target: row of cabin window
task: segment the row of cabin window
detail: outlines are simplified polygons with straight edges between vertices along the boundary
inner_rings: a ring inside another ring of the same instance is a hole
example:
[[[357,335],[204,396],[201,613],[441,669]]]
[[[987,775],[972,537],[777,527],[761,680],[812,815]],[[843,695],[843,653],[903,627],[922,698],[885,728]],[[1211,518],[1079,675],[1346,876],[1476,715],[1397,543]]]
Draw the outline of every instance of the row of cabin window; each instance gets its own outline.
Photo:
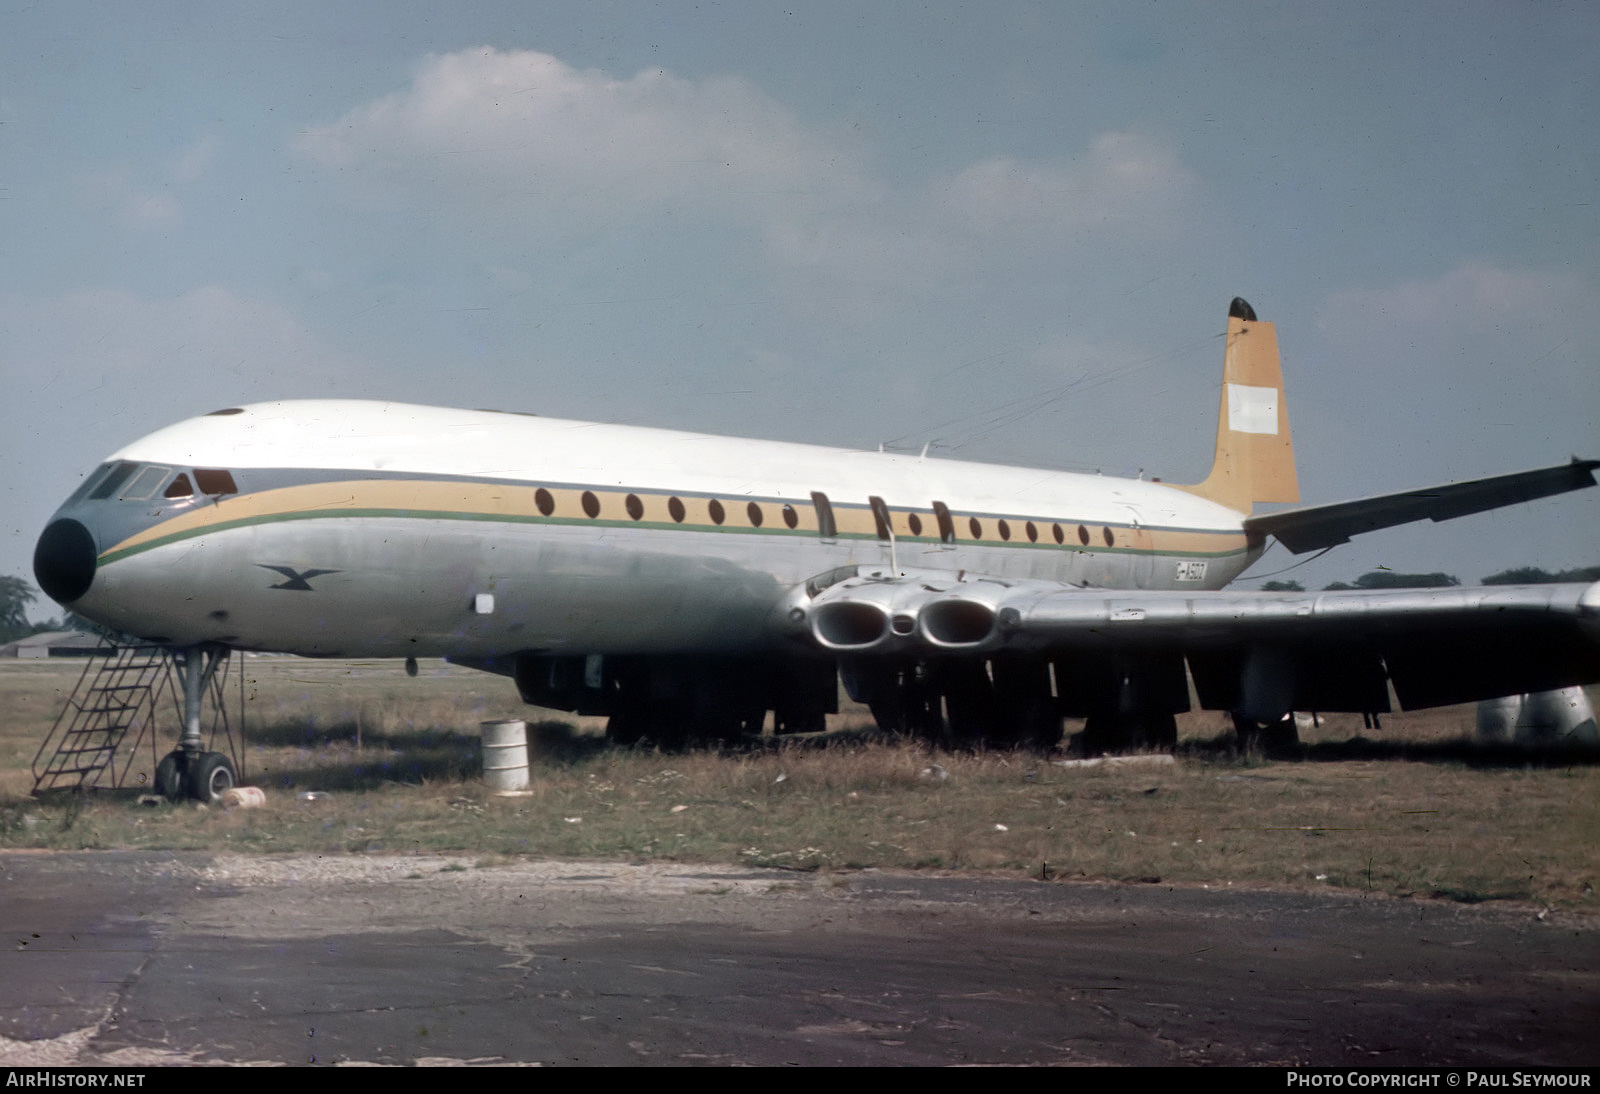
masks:
[[[836,534],[830,504],[824,495],[814,494],[823,535],[829,539]],[[943,542],[955,542],[953,522],[942,503],[936,503],[936,514]],[[544,487],[535,491],[535,504],[542,516],[552,516],[556,506],[554,496]],[[887,511],[880,499],[874,498],[872,508],[877,521],[879,539],[890,539]],[[600,500],[593,491],[584,491],[579,501],[585,515],[592,519],[597,518],[601,510]],[[630,493],[624,498],[624,508],[631,520],[643,519],[645,505],[637,495]],[[726,509],[720,500],[710,499],[706,507],[714,524],[721,525],[726,521]],[[674,522],[683,523],[687,510],[680,498],[673,496],[668,498],[668,511]],[[761,527],[766,519],[760,503],[750,501],[745,511],[752,527]],[[790,529],[798,528],[799,516],[793,505],[785,503],[781,510],[783,522]],[[907,513],[907,523],[913,536],[922,535],[923,521],[919,513]],[[973,540],[983,539],[983,526],[977,517],[969,518],[969,529]],[[1009,542],[1013,531],[1007,519],[999,519],[997,528],[1000,538]],[[1038,542],[1038,527],[1032,520],[1024,524],[1024,533],[1029,542]],[[1067,535],[1060,523],[1050,525],[1055,543],[1065,545]],[[1091,539],[1089,528],[1080,524],[1077,528],[1077,539],[1081,545],[1088,545]],[[1116,544],[1112,528],[1103,527],[1101,536],[1108,547]]]
[[[555,509],[555,499],[547,489],[540,488],[535,491],[535,504],[542,516],[551,516]],[[584,491],[579,500],[585,515],[593,519],[599,516],[601,508],[600,499],[591,491]],[[625,511],[632,520],[642,520],[644,513],[644,505],[639,496],[629,493],[624,500]],[[668,499],[668,513],[674,521],[680,523],[685,520],[687,513],[686,507],[680,498],[673,496]],[[722,502],[712,498],[706,507],[714,524],[721,525],[727,520],[727,512]],[[761,527],[766,515],[759,503],[752,501],[747,504],[746,512],[751,526]],[[782,508],[782,519],[788,528],[795,529],[799,522],[798,514],[792,505],[785,504]]]

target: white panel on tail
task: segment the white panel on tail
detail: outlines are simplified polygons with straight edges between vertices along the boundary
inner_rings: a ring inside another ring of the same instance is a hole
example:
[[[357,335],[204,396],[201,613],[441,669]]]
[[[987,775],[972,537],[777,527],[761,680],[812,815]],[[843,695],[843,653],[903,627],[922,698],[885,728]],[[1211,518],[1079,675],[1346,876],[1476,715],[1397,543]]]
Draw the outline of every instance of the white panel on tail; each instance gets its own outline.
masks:
[[[1247,433],[1276,435],[1278,431],[1278,391],[1274,388],[1253,386],[1229,383],[1227,387],[1228,403],[1228,426],[1231,431]]]

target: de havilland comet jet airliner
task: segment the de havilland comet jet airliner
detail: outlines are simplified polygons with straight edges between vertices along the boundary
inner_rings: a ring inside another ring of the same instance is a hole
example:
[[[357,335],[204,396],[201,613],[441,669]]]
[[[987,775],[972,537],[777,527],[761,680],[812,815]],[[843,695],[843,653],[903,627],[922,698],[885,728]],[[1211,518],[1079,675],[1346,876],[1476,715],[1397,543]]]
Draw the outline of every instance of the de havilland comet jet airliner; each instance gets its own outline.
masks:
[[[837,705],[838,681],[887,728],[956,743],[1055,743],[1065,717],[1083,717],[1090,750],[1171,744],[1192,688],[1204,708],[1231,711],[1243,734],[1278,724],[1292,710],[1379,712],[1460,702],[1600,680],[1600,584],[1287,594],[1225,590],[1275,539],[1296,554],[1345,542],[1353,534],[1425,518],[1437,521],[1593,485],[1596,459],[1351,502],[1251,515],[1255,504],[1299,501],[1275,330],[1239,298],[1230,308],[1214,465],[1203,483],[1184,485],[386,402],[307,400],[230,407],[158,431],[116,452],[62,505],[38,540],[34,571],[45,593],[85,618],[176,651],[186,693],[186,729],[156,779],[166,793],[208,797],[233,781],[226,758],[203,750],[198,722],[202,682],[227,650],[279,651],[313,657],[437,657],[510,676],[528,703],[607,716],[615,740],[667,742],[761,731],[770,710],[776,731],[816,730]]]

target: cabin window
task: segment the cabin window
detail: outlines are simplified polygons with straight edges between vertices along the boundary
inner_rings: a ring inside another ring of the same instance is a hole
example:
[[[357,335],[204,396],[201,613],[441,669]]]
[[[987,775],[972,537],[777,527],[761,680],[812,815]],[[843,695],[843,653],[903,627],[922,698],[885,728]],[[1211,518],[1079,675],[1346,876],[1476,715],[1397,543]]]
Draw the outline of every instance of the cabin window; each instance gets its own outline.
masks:
[[[829,499],[822,492],[812,492],[811,496],[818,520],[819,538],[831,540],[837,538],[837,531],[834,516]]]
[[[935,500],[933,506],[941,542],[948,545],[953,545],[956,541],[956,533],[953,519],[946,505],[941,501]]]
[[[592,491],[584,491],[581,497],[581,503],[584,513],[592,519],[598,517],[600,510],[600,501]]]
[[[97,500],[109,498],[134,472],[139,467],[136,463],[121,461],[115,464],[90,495],[91,499]]]
[[[999,534],[1002,540],[1009,541],[1010,537],[1010,526],[1006,520],[1000,519],[997,526]]]
[[[1111,528],[1105,527],[1102,531],[1103,540],[1108,547],[1113,546],[1115,542],[1114,534]]]
[[[535,504],[540,514],[548,517],[553,513],[555,506],[553,496],[546,488],[538,488],[535,494]]]
[[[171,482],[163,493],[163,497],[170,499],[188,498],[192,497],[194,492],[189,477],[186,473],[179,473]]]
[[[680,523],[685,519],[686,512],[684,504],[679,497],[673,496],[669,498],[668,507],[669,514],[674,521]]]
[[[642,519],[644,510],[642,502],[636,495],[629,493],[625,500],[625,508],[627,513],[631,519],[637,521]]]
[[[200,493],[215,496],[238,493],[232,474],[225,470],[196,468],[194,472],[195,483]]]
[[[919,514],[912,512],[907,515],[907,521],[910,532],[914,536],[920,536],[922,532],[922,524]]]
[[[782,514],[784,522],[788,528],[793,529],[797,527],[798,523],[798,513],[791,504],[785,504],[782,508]]]
[[[975,517],[969,519],[969,527],[973,540],[981,540],[983,535],[981,522]]]
[[[1026,522],[1025,529],[1027,537],[1030,542],[1037,542],[1038,536],[1038,532],[1034,522]]]
[[[754,527],[758,528],[763,525],[764,515],[761,506],[757,503],[752,501],[747,504],[747,514],[750,524]]]
[[[1088,530],[1085,525],[1079,525],[1077,531],[1078,538],[1081,544],[1088,545],[1090,538]]]
[[[713,522],[718,525],[723,525],[726,515],[725,510],[721,502],[716,499],[711,499],[708,504],[708,511]]]
[[[1052,527],[1053,538],[1057,544],[1063,544],[1065,538],[1063,529],[1059,523],[1054,523]]]

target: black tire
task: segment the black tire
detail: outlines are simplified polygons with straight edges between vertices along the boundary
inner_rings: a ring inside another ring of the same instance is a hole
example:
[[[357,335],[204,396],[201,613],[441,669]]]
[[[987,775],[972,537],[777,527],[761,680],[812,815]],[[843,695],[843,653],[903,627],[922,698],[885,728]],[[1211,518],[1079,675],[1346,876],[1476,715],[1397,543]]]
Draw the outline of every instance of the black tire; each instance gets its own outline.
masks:
[[[1171,752],[1177,745],[1177,730],[1175,716],[1170,714],[1143,714],[1115,715],[1102,714],[1089,716],[1082,737],[1083,752],[1087,757],[1136,753],[1144,751]]]
[[[181,750],[169,753],[161,759],[156,770],[154,783],[156,792],[171,802],[180,801],[187,793],[187,757]]]
[[[202,753],[190,771],[189,788],[193,797],[202,802],[215,802],[228,790],[233,788],[236,782],[236,776],[230,760],[226,755],[216,752]]]
[[[1108,753],[1115,754],[1123,750],[1123,735],[1119,732],[1121,728],[1114,716],[1102,714],[1090,714],[1079,737],[1083,755],[1087,758],[1099,757]]]
[[[1290,712],[1275,722],[1262,726],[1259,736],[1262,751],[1270,758],[1280,759],[1296,757],[1300,752],[1300,744],[1294,714]]]

